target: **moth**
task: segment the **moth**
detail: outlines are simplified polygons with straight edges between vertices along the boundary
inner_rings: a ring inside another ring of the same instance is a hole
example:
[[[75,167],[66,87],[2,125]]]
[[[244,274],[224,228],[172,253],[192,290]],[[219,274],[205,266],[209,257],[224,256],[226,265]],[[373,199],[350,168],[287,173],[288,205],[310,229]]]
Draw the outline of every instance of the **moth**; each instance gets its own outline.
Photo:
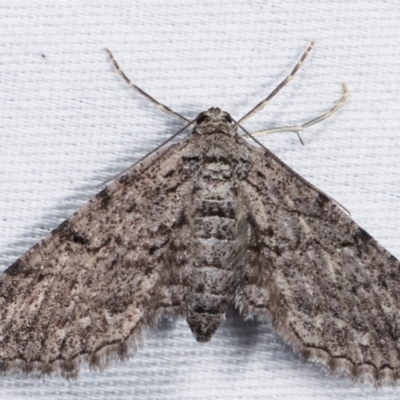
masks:
[[[155,151],[129,169],[9,267],[0,278],[0,371],[6,374],[21,372],[34,377],[57,374],[69,379],[76,378],[81,364],[86,363],[92,368],[103,368],[109,361],[126,359],[131,356],[147,331],[154,328],[161,317],[185,318],[197,342],[208,342],[215,334],[229,306],[234,306],[243,317],[270,320],[276,332],[306,358],[324,363],[330,372],[344,372],[354,379],[370,380],[377,385],[394,384],[400,376],[400,263],[353,221],[339,205],[292,170],[255,139],[258,145],[249,144],[239,133],[241,128],[249,138],[253,138],[240,124],[257,112],[291,80],[313,47],[312,42],[289,76],[264,100],[237,122],[220,108],[210,108],[191,122],[155,100],[129,81],[107,49],[109,57],[119,73],[132,87],[164,111],[185,121],[184,129],[193,126],[192,133],[176,144]],[[329,117],[343,105],[348,94],[345,84],[342,98],[330,111],[302,125],[265,130],[257,133],[297,132]]]

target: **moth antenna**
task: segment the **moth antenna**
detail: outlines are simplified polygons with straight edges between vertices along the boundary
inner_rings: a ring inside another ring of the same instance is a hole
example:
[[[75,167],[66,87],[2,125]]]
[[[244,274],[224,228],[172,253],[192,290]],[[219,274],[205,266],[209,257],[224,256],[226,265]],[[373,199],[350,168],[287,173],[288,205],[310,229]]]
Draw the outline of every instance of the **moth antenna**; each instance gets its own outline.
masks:
[[[271,128],[254,132],[250,134],[252,137],[266,135],[275,133],[286,132],[294,132],[298,135],[300,142],[304,145],[302,140],[299,135],[301,131],[326,119],[330,117],[343,106],[348,96],[348,89],[345,83],[342,83],[343,90],[343,94],[341,98],[334,107],[333,107],[327,112],[321,115],[320,116],[300,125],[288,126],[283,127]]]
[[[315,41],[311,41],[311,42],[307,49],[303,54],[301,58],[292,71],[268,96],[253,108],[238,121],[238,123],[242,123],[263,109],[270,100],[285,86],[291,81],[298,70],[300,69],[308,55],[314,46]]]
[[[173,117],[178,118],[186,123],[190,121],[178,113],[174,111],[165,105],[159,102],[140,88],[131,82],[131,81],[120,68],[113,55],[109,49],[105,47],[105,51],[106,51],[110,59],[118,74],[125,80],[129,87],[137,92],[143,96],[148,100],[154,104],[163,112]]]

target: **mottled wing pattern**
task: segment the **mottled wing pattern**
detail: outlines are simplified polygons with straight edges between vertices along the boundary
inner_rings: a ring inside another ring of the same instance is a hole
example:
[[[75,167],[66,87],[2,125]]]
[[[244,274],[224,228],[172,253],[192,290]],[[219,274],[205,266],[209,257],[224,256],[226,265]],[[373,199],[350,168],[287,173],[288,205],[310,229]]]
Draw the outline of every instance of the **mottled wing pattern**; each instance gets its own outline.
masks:
[[[257,316],[271,319],[274,326],[283,338],[308,358],[325,363],[331,372],[345,371],[355,379],[368,379],[378,385],[393,384],[400,376],[400,263],[333,202],[315,189],[270,152],[253,147],[249,160],[252,167],[246,179],[240,183],[240,194],[249,213],[250,233],[248,259],[236,298],[236,303],[244,317]]]
[[[57,372],[68,378],[76,376],[81,361],[87,361],[91,367],[102,367],[109,359],[126,358],[134,350],[144,331],[152,327],[163,312],[174,315],[185,315],[182,299],[185,295],[183,287],[168,281],[168,270],[165,266],[170,244],[179,229],[179,220],[192,189],[192,182],[183,174],[177,176],[176,171],[182,170],[182,155],[187,143],[183,141],[147,159],[99,194],[8,268],[0,278],[0,371],[9,372],[24,371],[29,374],[38,376]]]

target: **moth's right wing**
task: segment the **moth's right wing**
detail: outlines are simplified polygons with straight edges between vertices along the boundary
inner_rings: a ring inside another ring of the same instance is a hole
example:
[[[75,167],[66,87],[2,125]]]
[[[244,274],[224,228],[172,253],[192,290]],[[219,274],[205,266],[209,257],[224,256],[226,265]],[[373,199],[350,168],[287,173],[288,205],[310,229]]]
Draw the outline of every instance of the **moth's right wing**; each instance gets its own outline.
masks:
[[[124,359],[132,353],[146,330],[152,327],[163,312],[176,316],[185,314],[185,288],[169,274],[178,246],[185,246],[178,236],[183,234],[179,229],[186,205],[190,200],[193,185],[189,175],[185,175],[182,157],[188,144],[185,140],[150,157],[101,192],[8,268],[0,278],[0,371],[6,373],[23,372],[37,376],[59,372],[66,378],[76,377],[81,361],[87,361],[91,367],[102,367],[110,359]]]
[[[359,226],[329,198],[318,191],[270,152],[253,147],[250,156],[252,168],[238,190],[248,212],[248,247],[247,262],[236,298],[236,304],[245,317],[256,316],[269,318],[280,335],[308,358],[325,363],[331,372],[345,370],[353,379],[366,378],[378,385],[395,383],[400,377],[400,262]]]

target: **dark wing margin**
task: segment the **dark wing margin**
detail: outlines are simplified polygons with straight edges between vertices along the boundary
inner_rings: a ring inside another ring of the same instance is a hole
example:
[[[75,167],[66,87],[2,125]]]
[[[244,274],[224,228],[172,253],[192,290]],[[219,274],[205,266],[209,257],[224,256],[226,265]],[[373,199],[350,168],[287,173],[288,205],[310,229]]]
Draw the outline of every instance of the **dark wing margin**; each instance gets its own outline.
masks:
[[[248,254],[242,282],[238,289],[235,302],[242,315],[246,317],[255,316],[271,320],[274,327],[284,340],[307,358],[325,364],[332,374],[345,373],[355,380],[370,381],[377,386],[395,384],[400,375],[400,262],[393,256],[327,197],[313,188],[275,156],[260,149],[254,147],[251,154],[253,167],[239,189],[248,214],[250,237]]]
[[[185,150],[186,142],[182,141],[150,157],[101,192],[8,268],[0,278],[0,371],[7,374],[22,373],[38,377],[45,375],[58,374],[66,378],[76,378],[81,363],[88,363],[90,368],[102,368],[111,360],[125,359],[133,354],[144,333],[153,327],[164,312],[176,316],[184,313],[182,307],[183,287],[172,286],[165,290],[164,255],[173,236],[173,227],[179,219],[191,192],[192,183],[188,177],[182,176],[182,154]]]

